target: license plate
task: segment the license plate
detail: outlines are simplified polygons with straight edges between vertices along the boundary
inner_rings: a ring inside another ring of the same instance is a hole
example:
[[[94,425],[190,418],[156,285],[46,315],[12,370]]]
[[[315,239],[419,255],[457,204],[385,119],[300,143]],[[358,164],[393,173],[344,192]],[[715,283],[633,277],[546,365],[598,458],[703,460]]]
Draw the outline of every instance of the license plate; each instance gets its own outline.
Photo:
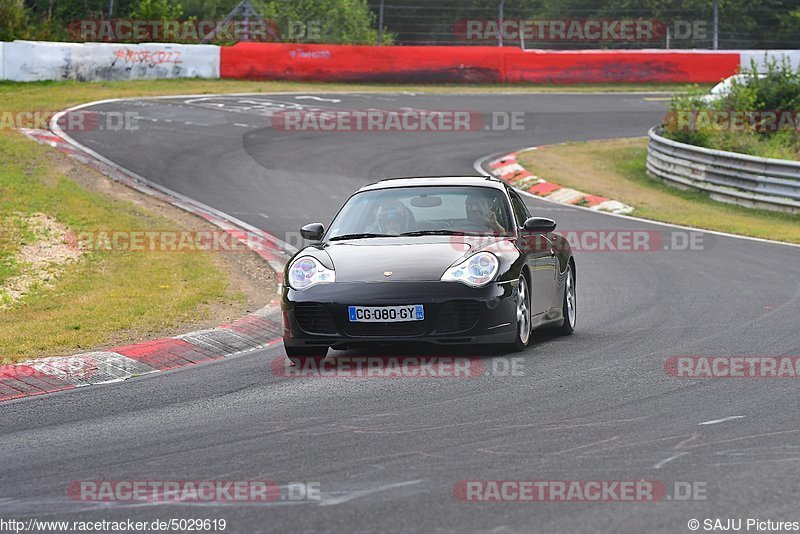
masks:
[[[424,320],[424,314],[423,305],[406,305],[402,306],[391,306],[375,307],[353,306],[348,307],[349,318],[350,322],[391,322],[420,321]]]

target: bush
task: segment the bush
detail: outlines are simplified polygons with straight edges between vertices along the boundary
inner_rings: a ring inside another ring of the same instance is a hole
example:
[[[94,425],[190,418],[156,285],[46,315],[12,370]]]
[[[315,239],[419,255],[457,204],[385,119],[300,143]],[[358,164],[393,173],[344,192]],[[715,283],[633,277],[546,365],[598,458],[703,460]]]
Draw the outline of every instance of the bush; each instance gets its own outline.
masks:
[[[743,80],[735,79],[728,93],[719,98],[709,99],[707,94],[699,92],[676,96],[671,101],[669,113],[664,125],[665,136],[676,141],[709,148],[784,159],[800,159],[800,124],[796,121],[778,123],[775,128],[769,124],[769,112],[780,112],[781,118],[800,117],[800,68],[796,69],[786,60],[779,63],[775,60],[766,62],[765,69],[760,73],[755,62],[741,72],[747,76]],[[741,127],[732,128],[728,125],[732,114],[728,112],[741,112],[740,116],[750,117]]]

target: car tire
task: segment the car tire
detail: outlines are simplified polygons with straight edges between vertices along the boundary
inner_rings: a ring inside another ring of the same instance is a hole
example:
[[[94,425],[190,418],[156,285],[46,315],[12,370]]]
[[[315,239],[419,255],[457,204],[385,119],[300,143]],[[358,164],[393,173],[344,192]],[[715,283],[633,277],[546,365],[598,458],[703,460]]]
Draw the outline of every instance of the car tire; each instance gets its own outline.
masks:
[[[511,351],[518,352],[523,350],[529,345],[531,337],[531,296],[528,282],[524,274],[519,277],[517,292],[517,296],[515,300],[516,306],[516,337],[515,342],[510,345]]]
[[[561,326],[559,330],[562,335],[570,335],[574,332],[577,314],[577,301],[576,280],[575,271],[570,261],[566,275],[564,297],[562,307],[562,314],[564,318]]]
[[[287,357],[295,366],[302,367],[309,361],[313,361],[315,369],[320,363],[326,356],[329,348],[325,346],[317,347],[292,347],[284,345],[285,350]]]

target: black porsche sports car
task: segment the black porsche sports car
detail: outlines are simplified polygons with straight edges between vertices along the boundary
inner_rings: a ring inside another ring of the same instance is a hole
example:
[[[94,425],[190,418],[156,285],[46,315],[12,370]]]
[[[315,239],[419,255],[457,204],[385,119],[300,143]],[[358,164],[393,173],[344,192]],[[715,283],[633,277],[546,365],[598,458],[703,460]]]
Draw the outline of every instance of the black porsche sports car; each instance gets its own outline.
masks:
[[[445,345],[472,344],[502,344],[519,351],[528,345],[532,328],[548,325],[559,327],[564,334],[572,334],[576,319],[576,268],[569,244],[556,230],[554,220],[532,216],[517,192],[500,180],[484,177],[423,177],[385,180],[363,187],[349,198],[326,231],[320,222],[303,226],[301,236],[315,242],[299,251],[286,266],[282,296],[284,346],[288,357],[295,363],[323,358],[330,347],[338,349],[365,345],[413,341]]]

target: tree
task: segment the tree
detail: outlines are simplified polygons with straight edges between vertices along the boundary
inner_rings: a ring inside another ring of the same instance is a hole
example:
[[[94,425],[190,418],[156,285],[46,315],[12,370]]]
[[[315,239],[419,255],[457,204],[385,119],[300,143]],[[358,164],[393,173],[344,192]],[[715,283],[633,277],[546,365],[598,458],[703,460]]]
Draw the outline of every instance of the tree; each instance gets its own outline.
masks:
[[[0,0],[0,41],[9,41],[22,36],[26,25],[26,14],[23,0]]]
[[[139,0],[138,4],[134,8],[131,14],[131,18],[138,20],[154,21],[155,20],[177,20],[183,14],[183,9],[180,3],[169,2],[171,0]]]
[[[348,44],[376,44],[378,35],[375,15],[370,10],[365,0],[298,0],[292,1],[270,0],[266,2],[254,2],[254,6],[267,18],[275,21],[281,29],[282,41],[305,42],[318,42]],[[384,34],[384,43],[391,42],[391,35]]]

